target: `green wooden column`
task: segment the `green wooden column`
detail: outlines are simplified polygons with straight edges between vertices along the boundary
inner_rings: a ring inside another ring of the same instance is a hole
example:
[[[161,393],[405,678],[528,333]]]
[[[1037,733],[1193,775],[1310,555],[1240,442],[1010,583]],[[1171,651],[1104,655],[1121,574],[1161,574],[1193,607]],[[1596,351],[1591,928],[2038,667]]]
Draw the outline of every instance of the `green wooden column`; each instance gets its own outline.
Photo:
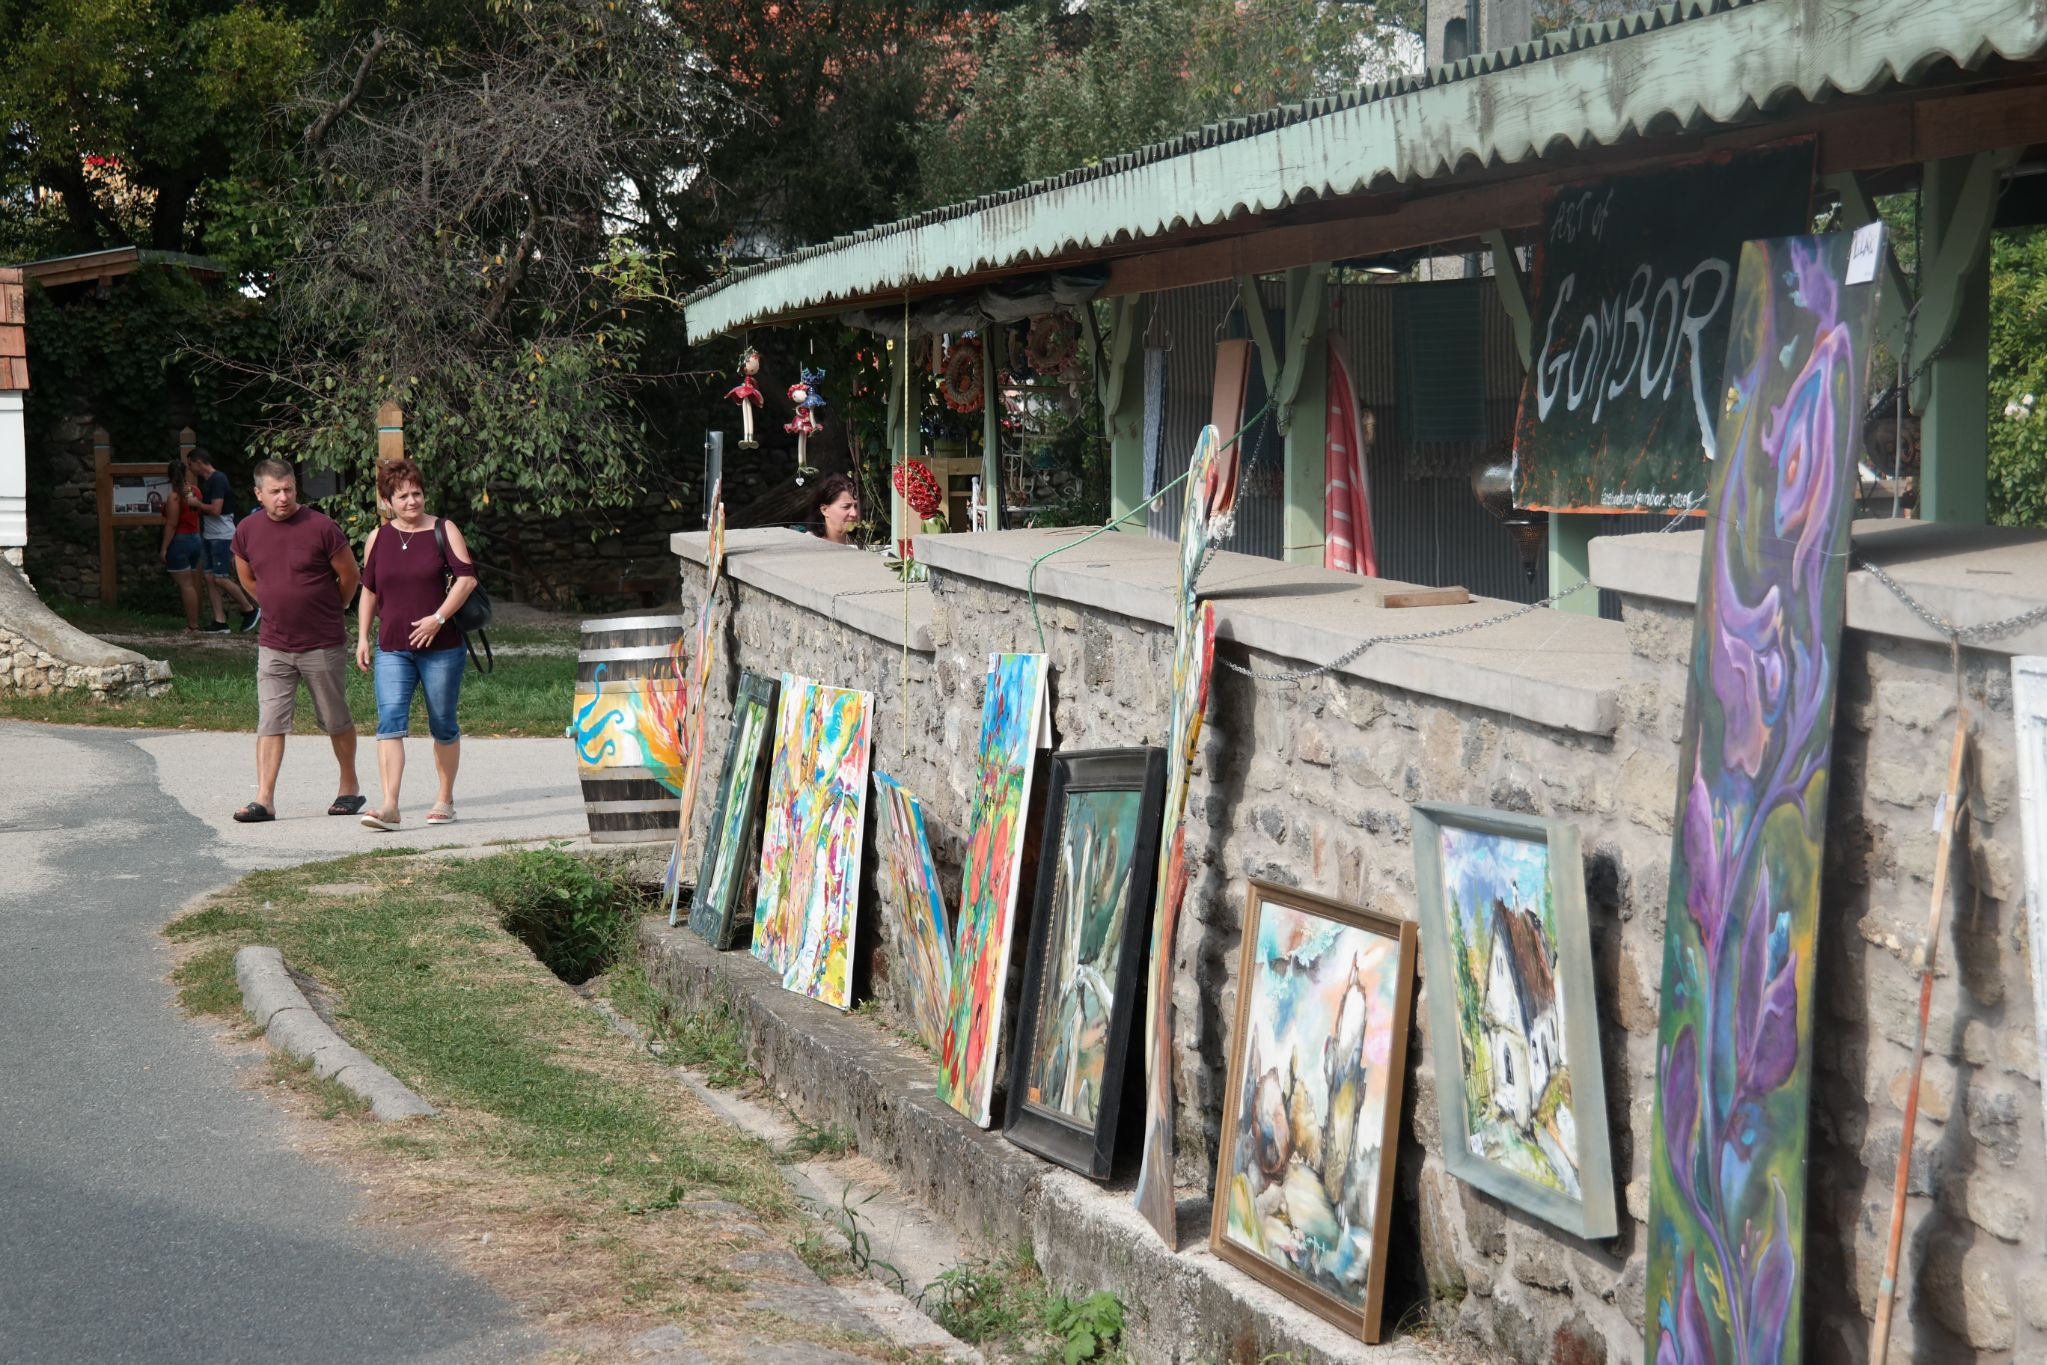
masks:
[[[1242,307],[1260,359],[1261,368],[1284,441],[1282,556],[1288,563],[1322,564],[1326,534],[1326,413],[1327,381],[1325,317],[1329,263],[1288,269],[1285,288],[1286,312],[1279,329],[1267,315],[1254,276],[1239,277]]]
[[[1915,389],[1915,406],[1922,411],[1921,516],[1928,520],[1982,524],[1987,518],[1989,294],[1988,243],[1999,187],[2016,158],[2016,148],[1930,162],[1923,167],[1921,201],[1923,248],[1921,302],[1914,328],[1913,365],[1945,344]]]
[[[1110,450],[1109,516],[1112,521],[1127,514],[1143,501],[1145,369],[1141,340],[1151,312],[1149,295],[1134,295],[1117,298],[1110,303],[1111,337],[1100,373],[1100,399]],[[1146,527],[1141,519],[1122,523],[1118,529],[1144,534]]]
[[[1550,593],[1562,591],[1589,577],[1589,546],[1597,531],[1597,516],[1549,514],[1547,544]],[[1496,289],[1512,326],[1517,349],[1525,368],[1532,363],[1532,323],[1528,285],[1519,263],[1503,232],[1495,230],[1483,234],[1492,258]],[[1560,610],[1596,616],[1598,612],[1598,593],[1586,588],[1557,604]]]
[[[888,524],[891,547],[902,538],[912,524],[912,517],[900,493],[893,489],[893,467],[904,459],[906,447],[903,429],[906,423],[914,423],[914,408],[906,405],[904,399],[906,381],[910,373],[910,340],[906,333],[891,345],[891,364],[885,423],[890,465],[889,514]],[[909,457],[914,458],[916,452],[910,449]]]
[[[981,477],[984,503],[986,508],[986,530],[993,531],[1003,529],[1000,426],[1003,409],[998,377],[1007,369],[1007,328],[1000,324],[990,323],[979,330],[983,345],[984,367],[982,471]]]
[[[1589,547],[1597,532],[1597,515],[1550,513],[1547,537],[1550,595],[1567,590],[1589,577]],[[1587,587],[1556,604],[1558,609],[1593,616],[1598,615],[1598,591]]]

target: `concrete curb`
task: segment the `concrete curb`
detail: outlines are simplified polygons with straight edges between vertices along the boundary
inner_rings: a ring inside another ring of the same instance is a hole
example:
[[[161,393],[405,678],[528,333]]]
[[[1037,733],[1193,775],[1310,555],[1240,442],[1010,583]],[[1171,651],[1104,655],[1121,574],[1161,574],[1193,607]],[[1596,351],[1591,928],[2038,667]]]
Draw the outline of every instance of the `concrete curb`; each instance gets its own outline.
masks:
[[[434,1115],[438,1111],[373,1061],[340,1038],[315,1012],[287,971],[278,948],[248,945],[237,952],[234,965],[246,1008],[272,1045],[311,1061],[315,1074],[334,1079],[370,1103],[372,1114],[381,1121],[393,1121]]]

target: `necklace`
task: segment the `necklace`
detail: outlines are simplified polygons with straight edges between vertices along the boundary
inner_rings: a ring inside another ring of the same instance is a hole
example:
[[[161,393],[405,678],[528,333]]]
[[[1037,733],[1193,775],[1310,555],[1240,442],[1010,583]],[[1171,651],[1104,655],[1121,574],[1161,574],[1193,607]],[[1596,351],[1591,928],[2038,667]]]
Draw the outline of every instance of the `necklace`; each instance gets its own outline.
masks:
[[[411,535],[417,534],[426,529],[425,526],[414,527],[409,533],[394,520],[391,527],[399,535],[401,542],[401,551],[408,550]]]

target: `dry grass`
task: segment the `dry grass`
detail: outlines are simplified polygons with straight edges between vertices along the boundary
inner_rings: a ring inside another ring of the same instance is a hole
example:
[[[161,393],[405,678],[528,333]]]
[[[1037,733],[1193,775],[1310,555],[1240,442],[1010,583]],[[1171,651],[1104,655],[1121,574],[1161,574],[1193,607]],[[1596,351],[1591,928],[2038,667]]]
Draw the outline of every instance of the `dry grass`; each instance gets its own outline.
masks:
[[[871,1340],[761,1312],[755,1295],[774,1286],[729,1268],[735,1254],[799,1247],[809,1227],[776,1170],[773,1150],[727,1125],[633,1043],[615,1033],[499,925],[482,899],[452,889],[438,859],[372,856],[249,877],[167,929],[184,950],[173,977],[188,1008],[232,1020],[228,1046],[255,1046],[232,985],[232,950],[247,943],[269,943],[330,991],[339,1031],[441,1109],[436,1119],[381,1125],[338,1102],[329,1085],[290,1065],[254,1072],[296,1118],[303,1149],[342,1166],[367,1189],[379,1225],[447,1249],[551,1334],[558,1359],[617,1359],[631,1335],[666,1322],[684,1325],[695,1347],[719,1359],[746,1360],[760,1341],[802,1342],[885,1360],[901,1355]],[[741,1207],[743,1213],[690,1208],[712,1200]]]

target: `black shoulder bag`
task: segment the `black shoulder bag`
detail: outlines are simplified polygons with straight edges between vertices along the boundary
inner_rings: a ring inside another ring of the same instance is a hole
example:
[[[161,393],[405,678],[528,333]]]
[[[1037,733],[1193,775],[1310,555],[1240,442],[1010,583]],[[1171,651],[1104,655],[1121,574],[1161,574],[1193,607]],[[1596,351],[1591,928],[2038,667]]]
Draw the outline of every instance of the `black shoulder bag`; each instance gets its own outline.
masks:
[[[492,617],[492,605],[479,577],[473,590],[453,615],[452,623],[463,631],[469,656],[480,674],[494,670],[494,654],[484,631]],[[445,519],[436,518],[434,530],[436,542],[443,566],[444,589],[451,590],[455,577],[449,563],[449,546],[445,531]],[[476,647],[480,642],[483,648],[483,657],[479,658]]]

